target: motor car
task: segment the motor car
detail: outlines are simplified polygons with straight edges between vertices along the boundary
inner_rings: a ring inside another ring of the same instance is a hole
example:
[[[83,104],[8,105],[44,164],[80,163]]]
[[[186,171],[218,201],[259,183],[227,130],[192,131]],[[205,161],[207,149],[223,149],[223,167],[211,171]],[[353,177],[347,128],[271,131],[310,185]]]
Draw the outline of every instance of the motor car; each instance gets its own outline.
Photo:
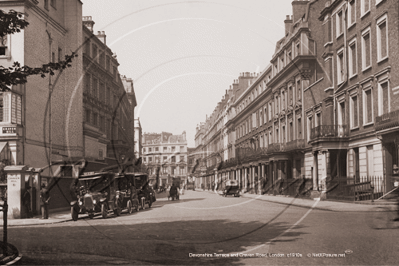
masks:
[[[138,200],[141,209],[145,210],[146,206],[147,205],[150,209],[152,205],[156,200],[155,192],[150,184],[150,181],[147,173],[139,172],[135,173],[125,173],[129,181],[136,190],[137,188]]]
[[[129,185],[129,181],[125,176],[111,172],[90,172],[79,176],[75,185],[75,189],[77,195],[75,199],[70,203],[71,207],[71,216],[75,222],[78,218],[79,214],[88,213],[90,219],[92,219],[96,213],[100,212],[103,218],[107,218],[109,213],[113,213],[119,217],[125,208],[130,214],[134,209],[139,210],[139,205],[137,191]]]
[[[89,218],[93,218],[95,214],[99,212],[103,212],[104,206],[102,205],[106,204],[109,198],[109,192],[107,191],[107,187],[104,183],[108,178],[112,178],[112,174],[108,173],[84,173],[86,174],[80,175],[78,179],[72,181],[73,183],[71,186],[71,191],[75,191],[76,197],[70,202],[71,210],[71,216],[74,221],[78,220],[79,214],[88,214]]]
[[[234,195],[235,197],[239,197],[240,195],[240,189],[237,180],[229,180],[225,181],[225,187],[223,190],[223,191],[222,195],[226,197],[228,195]]]

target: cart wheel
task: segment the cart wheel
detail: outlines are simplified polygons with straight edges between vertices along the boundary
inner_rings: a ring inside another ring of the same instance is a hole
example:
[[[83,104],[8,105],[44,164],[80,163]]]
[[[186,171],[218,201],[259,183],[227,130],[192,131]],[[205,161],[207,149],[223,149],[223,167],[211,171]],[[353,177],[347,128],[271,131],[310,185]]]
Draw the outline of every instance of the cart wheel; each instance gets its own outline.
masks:
[[[101,210],[102,216],[105,220],[107,218],[108,212],[108,207],[106,203],[102,203],[104,204],[101,204]]]
[[[89,218],[92,219],[94,218],[94,213],[93,212],[89,212]]]
[[[121,216],[122,211],[121,206],[120,208],[117,204],[116,207],[114,210],[115,215],[117,216]]]
[[[78,212],[76,206],[72,206],[71,209],[71,214],[73,221],[77,221],[78,219]]]
[[[138,213],[139,210],[139,206],[140,208],[138,200],[136,198],[135,201],[135,208]]]
[[[127,205],[127,209],[129,214],[131,214],[133,212],[133,208],[131,200],[128,200]]]

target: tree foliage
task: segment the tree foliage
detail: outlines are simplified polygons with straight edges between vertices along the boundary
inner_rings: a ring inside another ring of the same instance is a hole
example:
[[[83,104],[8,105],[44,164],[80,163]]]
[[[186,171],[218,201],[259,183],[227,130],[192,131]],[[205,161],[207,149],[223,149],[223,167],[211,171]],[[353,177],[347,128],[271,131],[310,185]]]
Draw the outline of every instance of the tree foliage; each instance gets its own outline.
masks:
[[[54,75],[56,71],[60,70],[61,71],[71,66],[72,61],[77,55],[74,51],[69,55],[65,55],[65,60],[57,62],[50,62],[39,67],[30,67],[25,65],[21,66],[19,62],[14,62],[11,67],[6,67],[0,66],[0,91],[8,91],[11,85],[15,85],[22,84],[26,83],[29,76],[35,75],[39,75],[43,78],[46,77],[46,74],[50,75]],[[12,10],[8,12],[4,12],[3,10],[0,10],[0,38],[4,37],[11,34],[18,33],[29,25],[29,22],[24,19],[23,13]]]

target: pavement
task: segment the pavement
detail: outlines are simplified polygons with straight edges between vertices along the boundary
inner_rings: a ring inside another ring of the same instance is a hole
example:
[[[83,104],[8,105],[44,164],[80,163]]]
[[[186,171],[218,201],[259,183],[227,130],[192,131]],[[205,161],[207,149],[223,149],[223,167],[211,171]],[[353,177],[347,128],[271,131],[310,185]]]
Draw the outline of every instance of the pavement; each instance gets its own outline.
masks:
[[[361,201],[353,202],[349,202],[326,200],[315,200],[307,198],[296,198],[287,196],[279,195],[263,195],[247,193],[241,193],[240,196],[246,198],[250,198],[255,200],[259,200],[288,205],[299,207],[310,208],[322,210],[341,212],[357,212],[361,211],[365,212],[372,211],[378,211],[383,209],[380,207],[385,207],[388,205],[393,205],[397,204],[397,200],[374,200],[374,203],[370,200]],[[221,194],[221,190],[217,192],[205,190],[206,192],[213,193]],[[200,189],[196,189],[196,191],[205,191]]]

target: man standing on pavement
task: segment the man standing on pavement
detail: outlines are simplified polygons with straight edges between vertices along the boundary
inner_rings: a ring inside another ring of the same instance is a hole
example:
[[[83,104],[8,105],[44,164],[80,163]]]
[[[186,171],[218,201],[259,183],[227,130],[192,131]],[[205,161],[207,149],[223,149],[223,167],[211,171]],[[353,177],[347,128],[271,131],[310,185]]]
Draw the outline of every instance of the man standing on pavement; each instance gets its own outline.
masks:
[[[24,206],[27,218],[32,218],[31,207],[31,195],[29,191],[30,187],[31,188],[28,184],[25,189],[25,191],[22,198],[23,206]]]
[[[41,186],[40,196],[41,202],[41,207],[42,219],[48,219],[48,206],[50,198],[48,190],[47,191],[46,186],[47,185],[43,184]]]

